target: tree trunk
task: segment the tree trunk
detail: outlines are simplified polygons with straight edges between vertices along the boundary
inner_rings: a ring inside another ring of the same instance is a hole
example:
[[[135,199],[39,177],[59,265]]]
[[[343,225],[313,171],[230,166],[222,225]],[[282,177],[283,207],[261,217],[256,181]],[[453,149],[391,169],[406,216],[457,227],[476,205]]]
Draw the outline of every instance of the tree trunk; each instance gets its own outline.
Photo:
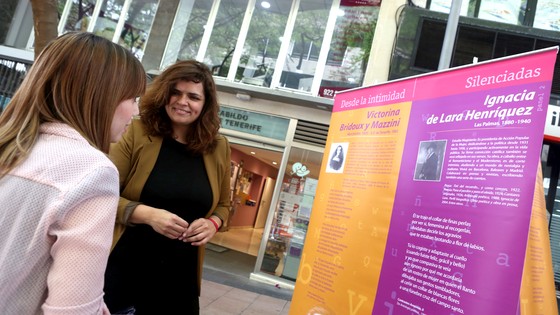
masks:
[[[58,36],[58,23],[57,0],[30,0],[32,8],[34,28],[34,47],[35,59],[47,44]]]

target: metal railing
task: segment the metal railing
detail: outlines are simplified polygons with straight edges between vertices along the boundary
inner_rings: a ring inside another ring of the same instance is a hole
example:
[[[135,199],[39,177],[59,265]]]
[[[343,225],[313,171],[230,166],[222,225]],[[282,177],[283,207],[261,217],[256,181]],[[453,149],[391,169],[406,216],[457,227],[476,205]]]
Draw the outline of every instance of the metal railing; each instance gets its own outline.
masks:
[[[0,46],[0,113],[6,107],[23,80],[33,62],[32,52],[23,51],[4,46]]]

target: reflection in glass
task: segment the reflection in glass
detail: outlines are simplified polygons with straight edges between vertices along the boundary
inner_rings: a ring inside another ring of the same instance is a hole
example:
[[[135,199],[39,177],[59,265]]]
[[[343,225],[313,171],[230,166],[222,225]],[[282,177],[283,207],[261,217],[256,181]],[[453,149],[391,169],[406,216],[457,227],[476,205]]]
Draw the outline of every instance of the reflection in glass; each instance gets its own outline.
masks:
[[[560,31],[560,2],[557,0],[538,0],[537,5],[536,12],[533,26],[536,28],[547,29],[547,30]]]
[[[195,59],[199,50],[201,42],[203,36],[210,12],[212,1],[199,1],[194,2],[190,16],[188,21],[184,21],[186,29],[183,37],[181,46],[178,57],[179,60]]]
[[[149,32],[151,28],[157,8],[158,0],[146,0],[142,1],[132,1],[126,15],[126,19],[119,37],[118,43],[127,48],[139,58],[143,57],[144,46]],[[124,0],[107,0],[102,3],[99,15],[93,28],[92,32],[108,39],[112,41],[123,9]],[[96,2],[95,0],[76,0],[71,3],[69,14],[64,27],[63,32],[74,31],[87,31],[90,23]],[[63,11],[66,1],[59,0],[59,14]]]
[[[322,43],[332,1],[329,0],[318,4],[312,0],[302,0],[300,5],[290,43],[290,47],[286,59],[282,75],[280,81],[280,86],[287,88],[310,92],[313,79],[316,70],[318,58]]]
[[[103,2],[98,18],[95,25],[93,29],[93,33],[106,38],[112,40],[121,12],[123,8],[124,0],[107,0]]]
[[[415,0],[414,3],[415,6],[421,8],[427,8],[428,0]]]
[[[450,13],[451,6],[452,2],[452,0],[431,0],[429,5],[429,9],[433,11],[436,11],[446,13]],[[471,1],[466,0],[462,0],[460,14],[461,15],[466,17],[469,10],[469,4]]]
[[[260,269],[263,272],[291,280],[295,280],[299,266],[311,213],[321,165],[322,153],[310,151],[298,148],[292,148],[290,154],[286,172],[282,179],[282,187],[275,210]]]
[[[247,6],[248,0],[222,0],[219,9],[206,54],[204,58],[204,63],[210,66],[215,76],[226,77],[231,63],[231,58],[235,48],[240,29]]]
[[[141,59],[144,53],[145,43],[156,13],[158,4],[158,0],[145,0],[141,1],[132,1],[119,39],[119,44],[127,48],[139,58]]]
[[[94,0],[73,0],[70,5],[70,9],[69,14],[63,29],[63,33],[71,31],[87,31],[89,23],[95,7],[96,1]],[[58,6],[59,16],[62,15],[67,0],[58,0]]]
[[[266,7],[257,1],[252,17],[236,77],[236,80],[240,80],[244,83],[262,86],[270,86],[271,79],[273,74],[281,43],[281,38],[286,27],[286,23],[291,5],[290,1],[284,1],[280,4],[274,2],[272,6],[269,2]]]
[[[12,19],[15,12],[18,4],[18,0],[2,0],[2,4],[0,4],[0,8],[1,12],[0,17],[0,43],[4,43],[6,39],[6,35],[7,35],[10,28],[10,24],[12,23]]]
[[[337,19],[332,39],[327,61],[320,88],[319,95],[325,97],[334,97],[334,92],[347,89],[361,86],[371,50],[371,46],[379,12],[379,6],[366,5],[360,6],[343,6],[341,5]]]
[[[482,19],[517,25],[522,25],[524,20],[526,0],[483,0],[481,3],[479,12],[478,17]]]

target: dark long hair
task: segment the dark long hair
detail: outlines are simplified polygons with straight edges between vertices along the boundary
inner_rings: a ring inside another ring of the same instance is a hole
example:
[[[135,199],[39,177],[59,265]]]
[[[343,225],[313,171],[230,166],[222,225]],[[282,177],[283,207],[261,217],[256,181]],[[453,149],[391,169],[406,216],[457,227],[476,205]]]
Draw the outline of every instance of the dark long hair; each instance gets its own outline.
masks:
[[[187,141],[186,145],[190,151],[197,153],[212,153],[216,146],[216,138],[220,127],[219,108],[215,83],[209,68],[204,64],[194,60],[187,61],[180,61],[170,66],[154,79],[154,81],[149,85],[145,95],[140,99],[140,110],[141,120],[144,124],[148,135],[157,136],[171,136],[173,131],[171,120],[165,111],[165,107],[169,102],[176,84],[182,81],[202,83],[204,89],[205,101],[202,111],[198,119],[192,123],[188,129],[186,137]]]
[[[330,166],[335,170],[339,170],[342,165],[344,158],[344,151],[342,146],[340,145],[338,145],[334,151],[331,157],[330,162]],[[334,159],[337,155],[339,149],[340,149],[340,153],[338,154],[340,158],[339,161],[334,160]]]

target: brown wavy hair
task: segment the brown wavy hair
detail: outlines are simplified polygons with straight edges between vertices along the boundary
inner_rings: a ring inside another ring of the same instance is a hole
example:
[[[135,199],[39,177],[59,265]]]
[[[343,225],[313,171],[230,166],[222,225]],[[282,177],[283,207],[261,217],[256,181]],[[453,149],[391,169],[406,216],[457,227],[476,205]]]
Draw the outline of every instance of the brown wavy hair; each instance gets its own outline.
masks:
[[[112,120],[117,107],[122,101],[140,96],[144,93],[146,86],[146,74],[140,61],[130,52],[123,47],[93,33],[71,32],[60,36],[48,44],[36,59],[22,83],[5,109],[0,116],[0,175],[6,173],[27,157],[38,136],[40,124],[46,122],[58,122],[66,124],[78,131],[91,145],[106,153],[109,152]]]
[[[140,100],[140,110],[141,120],[144,124],[148,135],[155,136],[170,137],[173,133],[171,120],[165,111],[165,107],[169,102],[176,84],[182,81],[202,83],[204,90],[205,98],[205,102],[200,115],[197,120],[193,122],[187,132],[187,147],[191,152],[198,153],[211,153],[215,149],[218,132],[220,127],[219,110],[219,106],[217,98],[216,86],[211,72],[207,66],[195,60],[188,60],[186,61],[180,61],[170,66],[154,79],[154,80],[148,87],[146,93]]]

